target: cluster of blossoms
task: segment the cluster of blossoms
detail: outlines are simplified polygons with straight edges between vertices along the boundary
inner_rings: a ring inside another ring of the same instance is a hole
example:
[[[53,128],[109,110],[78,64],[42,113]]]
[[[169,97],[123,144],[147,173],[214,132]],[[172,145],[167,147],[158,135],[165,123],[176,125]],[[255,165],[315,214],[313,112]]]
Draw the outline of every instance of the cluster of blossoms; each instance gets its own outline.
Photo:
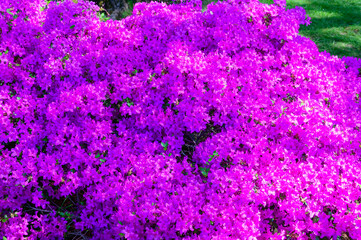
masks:
[[[352,57],[339,58],[319,50],[312,41],[298,34],[300,24],[310,24],[303,8],[286,9],[285,0],[279,0],[270,5],[253,0],[231,0],[209,5],[206,12],[202,12],[200,1],[168,5],[164,3],[137,3],[132,15],[121,21],[99,21],[97,5],[84,0],[67,0],[59,1],[29,0],[25,1],[0,0],[0,237],[8,239],[146,239],[307,239],[347,237],[361,240],[361,131],[361,89],[360,60]]]

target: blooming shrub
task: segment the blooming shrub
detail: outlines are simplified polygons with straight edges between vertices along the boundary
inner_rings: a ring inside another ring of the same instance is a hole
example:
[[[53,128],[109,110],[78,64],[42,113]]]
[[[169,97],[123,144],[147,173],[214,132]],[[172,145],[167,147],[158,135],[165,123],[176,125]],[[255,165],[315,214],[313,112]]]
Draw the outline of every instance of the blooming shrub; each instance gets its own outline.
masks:
[[[348,57],[342,59],[320,51],[311,40],[298,35],[299,25],[311,23],[302,8],[286,9],[284,0],[271,5],[263,4],[255,0],[238,0],[211,4],[203,14],[199,2],[168,5],[164,3],[137,3],[133,15],[121,21],[100,21],[97,14],[98,6],[83,0],[50,1],[36,0],[18,1],[2,0],[0,4],[0,115],[0,238],[11,239],[185,239],[313,239],[346,236],[361,240],[361,198],[360,184],[361,150],[360,59]]]

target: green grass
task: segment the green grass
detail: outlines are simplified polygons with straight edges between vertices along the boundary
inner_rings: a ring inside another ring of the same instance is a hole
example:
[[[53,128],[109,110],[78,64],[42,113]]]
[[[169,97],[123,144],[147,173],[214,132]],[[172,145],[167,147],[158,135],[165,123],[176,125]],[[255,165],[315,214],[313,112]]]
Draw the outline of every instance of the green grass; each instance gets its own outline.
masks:
[[[301,35],[311,38],[317,45],[320,51],[326,51],[332,54],[340,57],[345,56],[352,56],[361,58],[361,0],[287,0],[287,8],[293,8],[299,6],[303,7],[311,18],[312,24],[308,26],[301,26],[300,31]],[[273,3],[273,0],[261,0],[261,2],[268,3]]]
[[[287,8],[293,8],[299,6],[303,7],[311,18],[312,24],[308,26],[301,26],[300,30],[300,34],[313,40],[318,46],[320,51],[326,51],[332,54],[340,57],[347,56],[352,56],[361,58],[361,0],[287,0]],[[133,6],[133,1],[128,1],[129,9],[126,13],[123,13],[123,17],[131,15]],[[203,11],[206,11],[208,3],[217,2],[217,0],[203,0]],[[260,0],[261,2],[271,4],[274,0]]]

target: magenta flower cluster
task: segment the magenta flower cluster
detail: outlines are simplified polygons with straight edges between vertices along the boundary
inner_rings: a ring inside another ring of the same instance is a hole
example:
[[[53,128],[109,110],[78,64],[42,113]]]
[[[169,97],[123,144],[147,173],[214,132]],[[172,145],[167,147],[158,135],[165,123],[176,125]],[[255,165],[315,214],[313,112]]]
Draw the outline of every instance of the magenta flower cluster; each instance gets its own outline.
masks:
[[[24,1],[0,0],[0,238],[9,240],[26,239],[223,239],[314,239],[347,236],[353,239],[361,239],[361,105],[361,60],[350,56],[342,59],[319,50],[313,41],[298,34],[300,24],[311,24],[303,8],[286,9],[286,0],[279,0],[270,5],[253,0],[232,0],[209,5],[207,11],[202,12],[199,0],[168,5],[164,3],[136,3],[132,16],[119,21],[99,19],[98,6],[85,0],[70,0],[56,1],[30,0]]]

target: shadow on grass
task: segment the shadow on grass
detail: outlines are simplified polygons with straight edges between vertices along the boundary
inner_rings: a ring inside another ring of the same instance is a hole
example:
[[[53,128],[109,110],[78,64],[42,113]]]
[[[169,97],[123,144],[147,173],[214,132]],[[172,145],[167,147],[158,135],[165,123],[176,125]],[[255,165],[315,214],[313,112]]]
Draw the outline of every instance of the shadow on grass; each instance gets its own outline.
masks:
[[[294,0],[292,1],[287,1],[288,8],[292,8],[296,6],[300,6],[304,8],[309,16],[311,17],[312,23],[310,26],[301,26],[300,31],[301,35],[311,38],[317,45],[320,51],[326,51],[334,55],[338,55],[339,57],[348,56],[361,57],[361,0],[340,1],[338,0],[307,0],[299,1]]]

